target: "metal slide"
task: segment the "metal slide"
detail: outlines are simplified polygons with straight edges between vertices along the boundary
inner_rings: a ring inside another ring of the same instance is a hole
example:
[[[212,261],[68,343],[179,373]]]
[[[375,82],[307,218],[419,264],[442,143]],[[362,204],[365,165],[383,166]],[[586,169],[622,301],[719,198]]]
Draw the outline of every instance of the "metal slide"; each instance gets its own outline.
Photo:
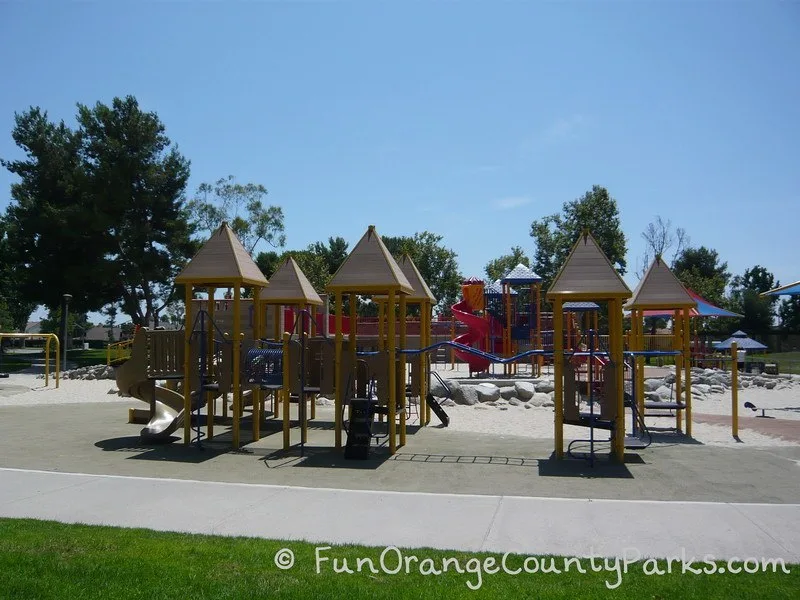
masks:
[[[147,378],[146,373],[146,334],[145,330],[139,330],[135,337],[130,358],[116,368],[115,372],[119,395],[125,397],[132,397],[148,403],[153,403],[153,411],[151,419],[141,431],[142,438],[152,440],[167,439],[183,424],[184,412],[184,399],[182,395],[172,390],[156,385],[154,381]]]

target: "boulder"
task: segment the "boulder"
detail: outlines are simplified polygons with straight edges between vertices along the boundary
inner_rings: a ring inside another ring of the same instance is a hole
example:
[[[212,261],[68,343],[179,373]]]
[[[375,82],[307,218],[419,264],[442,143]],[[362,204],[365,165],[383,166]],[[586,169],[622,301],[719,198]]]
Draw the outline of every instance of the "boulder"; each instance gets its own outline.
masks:
[[[523,405],[525,409],[531,409],[532,407],[533,406],[529,403],[528,403],[523,404]]]
[[[668,373],[664,378],[664,383],[665,385],[669,385],[675,382],[677,376],[673,373]]]
[[[669,400],[672,396],[672,391],[669,387],[665,386],[661,386],[654,392],[658,397],[663,400]]]
[[[773,389],[776,387],[777,383],[776,381],[772,380],[770,381],[766,381],[764,385],[765,388],[768,389]]]
[[[655,378],[653,379],[646,379],[644,382],[644,390],[647,392],[651,392],[656,390],[660,387],[664,385],[664,379],[660,378]]]
[[[528,402],[533,406],[540,407],[544,406],[549,403],[552,405],[552,400],[548,394],[544,393],[537,392]]]
[[[475,386],[477,397],[479,402],[492,402],[497,401],[500,397],[500,390],[498,386],[490,383],[482,383]]]
[[[508,399],[509,404],[513,406],[519,406],[523,404],[523,402],[519,399],[515,397],[511,397],[513,398]]]
[[[447,389],[437,380],[431,381],[430,392],[431,394],[437,397],[447,397],[448,395]],[[447,385],[450,389],[454,400],[457,392],[461,386],[457,380],[446,380]]]
[[[525,382],[515,382],[514,388],[515,390],[515,396],[523,400],[528,400],[533,397],[536,391],[536,387],[533,383]]]
[[[541,393],[548,393],[554,391],[554,382],[547,380],[542,382],[535,386],[536,392]]]
[[[453,400],[458,404],[471,406],[477,404],[479,400],[476,388],[478,386],[465,385],[467,386],[460,386],[453,392]]]
[[[453,400],[448,398],[441,401],[440,400],[440,405],[447,407],[451,407],[456,405],[456,404]]]
[[[501,398],[508,400],[516,396],[516,391],[514,386],[510,386],[500,388],[500,394]]]

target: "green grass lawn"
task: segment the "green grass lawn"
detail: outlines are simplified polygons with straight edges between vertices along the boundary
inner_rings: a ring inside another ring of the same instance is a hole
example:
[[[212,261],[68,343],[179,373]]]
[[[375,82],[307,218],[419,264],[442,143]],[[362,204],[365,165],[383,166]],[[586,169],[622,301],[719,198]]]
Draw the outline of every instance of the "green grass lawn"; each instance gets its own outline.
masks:
[[[86,350],[82,349],[68,350],[67,357],[68,362],[76,367],[80,367],[98,365],[105,365],[107,361],[106,349],[90,349]],[[3,353],[0,371],[9,372],[17,372],[29,368],[34,360],[40,360],[44,358],[44,351],[28,354]],[[50,351],[51,365],[54,371],[56,357],[55,352]]]
[[[583,560],[584,575],[573,561],[567,573],[489,573],[493,566],[485,562],[493,558],[500,567],[503,555],[458,553],[421,549],[399,551],[410,568],[394,575],[382,571],[380,557],[384,549],[355,546],[335,546],[324,551],[306,543],[165,533],[142,530],[62,524],[42,521],[0,519],[0,598],[28,599],[70,598],[114,600],[118,598],[152,600],[162,599],[347,598],[390,598],[394,600],[425,598],[607,598],[641,600],[663,599],[758,598],[769,599],[796,598],[800,583],[800,565],[788,565],[789,575],[781,571],[755,574],[682,574],[680,563],[673,563],[671,575],[644,574],[647,563],[641,561],[629,567],[616,589],[608,589],[605,581],[615,584],[620,580],[613,560],[603,572],[592,572],[588,558]],[[285,547],[294,551],[294,567],[284,571],[276,566],[276,554]],[[464,572],[458,573],[452,561],[443,575],[424,575],[419,572],[430,567],[441,568],[445,558],[457,559]],[[528,571],[543,563],[563,569],[564,558],[540,557],[527,561]],[[526,557],[507,556],[506,566],[510,570],[522,569]],[[397,552],[386,551],[384,567],[390,572],[397,566]],[[345,558],[352,573],[334,573],[334,567],[342,567]],[[364,559],[359,573],[358,559],[370,558],[376,573]],[[717,568],[699,561],[694,568]],[[380,527],[379,523],[365,523],[365,527]],[[661,569],[666,570],[666,561],[658,562]],[[479,560],[484,572],[479,579]],[[420,562],[407,559],[414,554]]]
[[[99,365],[105,365],[107,361],[107,350],[104,348],[100,349],[94,349],[82,350],[84,349],[69,350],[67,354],[67,360],[79,367]]]
[[[764,355],[748,354],[748,360],[753,360],[764,361],[768,363],[778,363],[778,372],[782,374],[789,373],[800,374],[800,352],[796,352],[769,353]]]
[[[30,367],[31,363],[30,357],[26,355],[21,356],[12,354],[3,354],[1,363],[0,364],[0,372],[12,373],[21,371]]]

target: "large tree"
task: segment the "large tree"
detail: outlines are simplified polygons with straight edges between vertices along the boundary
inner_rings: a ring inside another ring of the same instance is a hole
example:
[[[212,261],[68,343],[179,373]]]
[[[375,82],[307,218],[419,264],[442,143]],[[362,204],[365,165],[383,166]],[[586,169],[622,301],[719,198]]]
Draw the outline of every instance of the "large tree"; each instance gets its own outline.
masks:
[[[721,262],[716,251],[702,246],[698,248],[689,247],[683,250],[676,259],[673,266],[673,272],[684,285],[714,304],[722,307],[725,303],[725,290],[731,278],[726,262]]]
[[[25,267],[21,287],[24,299],[56,309],[64,292],[73,295],[71,305],[77,313],[94,310],[116,301],[137,325],[158,319],[158,313],[170,299],[173,278],[198,246],[190,238],[192,232],[183,197],[189,174],[189,164],[165,134],[165,127],[155,113],[143,111],[134,97],[114,98],[110,106],[99,102],[93,107],[78,104],[77,127],[74,131],[63,122],[53,124],[39,107],[16,115],[12,137],[27,156],[22,160],[2,160],[2,164],[20,180],[11,186],[13,202],[8,210],[10,239],[16,259]]]
[[[775,279],[773,274],[763,267],[758,265],[746,270],[742,276],[735,276],[731,283],[731,308],[743,314],[738,324],[738,328],[755,335],[763,337],[771,331],[775,315],[775,309],[778,300],[777,296],[764,297],[760,296],[761,293],[780,285]]]
[[[204,183],[199,186],[197,197],[189,202],[187,206],[199,229],[209,235],[215,231],[224,220],[229,224],[249,253],[253,254],[258,243],[263,240],[273,247],[283,247],[285,243],[283,210],[278,206],[265,206],[264,199],[269,191],[261,184],[251,183],[239,184],[231,174],[227,178],[222,178],[213,183]]]
[[[584,230],[589,230],[597,241],[600,247],[620,274],[625,274],[627,265],[626,260],[627,245],[625,236],[621,226],[617,202],[608,192],[606,188],[596,185],[581,197],[563,204],[562,211],[532,222],[530,234],[535,239],[536,247],[533,269],[542,279],[542,288],[546,290],[563,264],[576,241]]]
[[[415,233],[413,237],[403,236],[398,237],[382,236],[383,241],[387,248],[397,260],[406,252],[412,259],[437,300],[434,310],[441,314],[447,314],[459,295],[462,276],[459,272],[456,253],[442,244],[443,236],[426,231]]]
[[[783,299],[779,307],[779,312],[780,326],[784,333],[800,333],[800,295],[794,295]]]
[[[489,281],[493,282],[503,277],[515,267],[520,264],[530,267],[531,261],[520,246],[515,246],[511,248],[511,253],[492,260],[485,266],[485,272]]]
[[[310,245],[308,250],[316,254],[320,255],[328,267],[328,271],[331,276],[337,271],[348,255],[348,243],[341,237],[329,237],[327,244],[323,242],[316,242]]]
[[[20,282],[21,269],[9,242],[6,232],[6,223],[4,218],[0,216],[0,332],[24,331],[31,313],[37,306],[33,303],[25,300],[21,293]]]

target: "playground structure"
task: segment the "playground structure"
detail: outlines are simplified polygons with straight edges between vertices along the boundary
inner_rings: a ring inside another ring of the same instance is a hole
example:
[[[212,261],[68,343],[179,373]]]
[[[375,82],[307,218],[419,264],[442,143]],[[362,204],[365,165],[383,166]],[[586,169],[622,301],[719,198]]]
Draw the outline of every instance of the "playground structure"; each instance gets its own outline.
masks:
[[[698,304],[658,255],[639,283],[632,296],[625,306],[630,312],[631,324],[630,347],[633,364],[633,406],[635,413],[644,417],[652,415],[646,411],[659,411],[652,416],[664,416],[663,411],[675,412],[675,431],[682,431],[682,416],[685,411],[686,435],[691,436],[692,424],[691,417],[692,403],[691,390],[690,313]],[[675,401],[666,402],[644,401],[644,361],[646,355],[664,355],[673,354],[675,359]],[[672,351],[646,351],[644,336],[644,313],[648,310],[666,310],[673,311]]]
[[[337,295],[333,340],[328,334],[331,321],[326,301],[320,297],[292,258],[285,260],[268,282],[227,225],[223,223],[175,280],[186,286],[186,319],[183,331],[138,330],[132,343],[130,358],[114,361],[120,394],[137,398],[151,404],[147,416],[131,410],[131,421],[144,420],[143,439],[167,439],[182,427],[185,444],[213,438],[217,403],[222,399],[222,418],[226,420],[231,397],[232,447],[241,446],[241,423],[246,407],[252,410],[252,440],[258,441],[267,398],[272,400],[272,417],[281,418],[285,450],[290,449],[291,404],[297,402],[301,454],[307,439],[307,420],[315,418],[315,399],[318,394],[331,394],[336,398],[335,447],[341,449],[343,424],[352,422],[351,399],[368,399],[371,414],[385,415],[390,453],[405,443],[408,400],[416,397],[421,425],[428,424],[432,408],[445,423],[448,417],[428,391],[428,356],[422,348],[430,344],[431,312],[435,299],[409,256],[395,263],[372,226],[332,279],[328,289]],[[379,308],[379,336],[357,340],[356,295],[372,295]],[[416,307],[420,322],[419,349],[408,349],[404,319],[410,307]],[[224,300],[214,297],[219,288],[229,288]],[[241,287],[251,289],[251,298],[242,298]],[[345,297],[349,302],[349,319],[343,316]],[[206,299],[193,299],[197,291],[206,294]]]
[[[316,418],[314,398],[320,394],[334,396],[334,448],[349,458],[366,458],[373,441],[383,440],[392,454],[406,443],[408,417],[416,407],[421,425],[428,425],[432,411],[447,425],[449,419],[429,390],[430,351],[448,345],[474,365],[504,364],[506,374],[516,374],[515,363],[530,359],[539,365],[545,357],[554,359],[554,430],[556,459],[564,456],[563,424],[588,427],[589,439],[571,441],[567,454],[576,443],[589,443],[589,461],[595,458],[595,443],[611,443],[611,455],[622,462],[625,448],[642,448],[646,410],[675,410],[676,430],[691,434],[691,383],[688,318],[694,299],[658,258],[632,293],[587,231],[580,237],[546,295],[553,304],[553,350],[542,348],[542,332],[529,329],[532,322],[541,323],[544,315],[526,315],[528,341],[535,339],[533,349],[503,357],[472,346],[488,340],[479,324],[503,323],[488,311],[484,282],[465,281],[462,311],[480,335],[431,344],[433,295],[408,255],[396,262],[371,225],[325,288],[334,301],[334,316],[328,314],[328,297],[318,295],[293,259],[286,259],[268,282],[225,223],[175,280],[187,285],[187,313],[184,331],[137,331],[129,361],[118,369],[120,392],[151,402],[144,438],[168,437],[182,426],[185,444],[213,438],[216,406],[221,397],[224,419],[231,396],[232,447],[241,447],[241,423],[246,407],[252,409],[252,440],[257,441],[267,414],[264,403],[271,397],[273,418],[281,419],[284,451],[291,449],[291,427],[299,426],[301,455],[307,442],[308,421]],[[648,356],[674,356],[677,366],[674,402],[643,402],[643,359]],[[642,320],[647,311],[671,309],[677,326],[668,351],[644,351]],[[362,335],[356,315],[357,300],[369,297],[378,307],[377,334]],[[493,348],[506,355],[513,336],[487,336]],[[410,343],[405,324],[416,311],[420,333],[416,344]],[[633,319],[628,351],[623,333],[623,300]],[[602,302],[607,306],[608,332],[601,336],[597,329]],[[626,407],[633,416],[632,436],[626,435]],[[224,300],[214,298],[217,288],[234,289]],[[504,303],[508,310],[513,290],[506,284]],[[595,430],[609,431],[609,440],[595,439]],[[204,290],[206,300],[192,300],[195,290]],[[251,298],[242,298],[241,287],[252,288]],[[486,315],[471,314],[481,304]],[[507,331],[511,309],[503,315]],[[291,420],[295,404],[298,420]],[[589,409],[582,412],[582,397]]]
[[[406,345],[405,317],[407,309],[407,297],[414,293],[412,286],[371,225],[326,286],[326,291],[335,297],[335,449],[341,449],[345,405],[352,390],[360,389],[366,407],[359,407],[361,425],[372,425],[372,410],[383,412],[387,418],[389,451],[393,455],[398,447],[406,444],[406,402],[405,389],[406,355],[397,351]],[[384,306],[382,313],[386,316],[386,332],[380,331],[378,349],[371,360],[364,358],[359,364],[357,356],[356,294],[378,296]],[[349,302],[350,322],[347,347],[344,344],[342,322],[345,296]],[[375,403],[366,393],[372,380],[382,381],[383,385],[377,391]],[[361,431],[347,436],[363,446],[366,441],[364,427],[360,427]],[[360,374],[356,368],[361,364]]]
[[[525,265],[519,264],[496,283],[486,282],[476,278],[470,278],[462,282],[462,300],[451,307],[453,318],[467,325],[467,332],[453,338],[454,343],[478,348],[488,354],[508,358],[518,355],[522,343],[535,350],[543,350],[542,321],[540,290],[541,278]],[[471,374],[485,372],[494,361],[490,358],[455,348],[454,354],[467,363]],[[504,375],[513,375],[517,373],[517,361],[503,362]],[[539,353],[533,357],[534,375],[541,371],[543,355]],[[514,288],[521,286],[530,292],[526,302],[526,295]]]
[[[315,394],[332,392],[332,377],[324,371],[330,366],[330,357],[328,340],[317,331],[317,309],[325,304],[293,259],[289,256],[273,275],[269,285],[261,295],[258,312],[267,316],[271,307],[273,331],[271,341],[266,335],[266,318],[264,330],[257,332],[261,347],[253,350],[248,358],[248,382],[258,386],[259,411],[254,412],[254,439],[260,438],[259,424],[256,415],[264,411],[260,393],[266,391],[272,395],[273,413],[276,418],[280,417],[281,407],[283,412],[283,424],[284,450],[288,450],[291,444],[290,435],[291,422],[290,417],[291,399],[293,395],[297,399],[298,415],[301,431],[301,452],[307,440],[308,418],[315,419]],[[258,358],[264,366],[257,369],[252,368]],[[288,318],[285,310],[288,306],[293,309]],[[260,373],[261,377],[255,377],[256,372]],[[309,339],[310,334],[316,334],[313,338]]]
[[[612,455],[620,462],[624,461],[625,434],[622,301],[632,296],[630,290],[603,253],[590,233],[584,232],[575,244],[548,291],[547,298],[553,305],[554,335],[555,411],[554,452],[557,459],[564,457],[564,423],[590,428],[590,461],[594,454],[594,428],[609,429]],[[569,301],[606,303],[608,310],[608,350],[603,353],[608,359],[603,368],[603,394],[600,400],[600,414],[595,413],[593,376],[594,340],[590,337],[587,354],[583,352],[566,353],[564,345],[564,316],[563,303]],[[574,367],[566,357],[588,355],[589,379],[587,386],[589,413],[580,413]]]
[[[55,387],[58,388],[60,383],[60,345],[59,338],[54,334],[37,334],[15,333],[0,333],[0,346],[3,339],[45,339],[45,386],[49,386],[50,370],[50,354],[51,342],[55,342]]]

